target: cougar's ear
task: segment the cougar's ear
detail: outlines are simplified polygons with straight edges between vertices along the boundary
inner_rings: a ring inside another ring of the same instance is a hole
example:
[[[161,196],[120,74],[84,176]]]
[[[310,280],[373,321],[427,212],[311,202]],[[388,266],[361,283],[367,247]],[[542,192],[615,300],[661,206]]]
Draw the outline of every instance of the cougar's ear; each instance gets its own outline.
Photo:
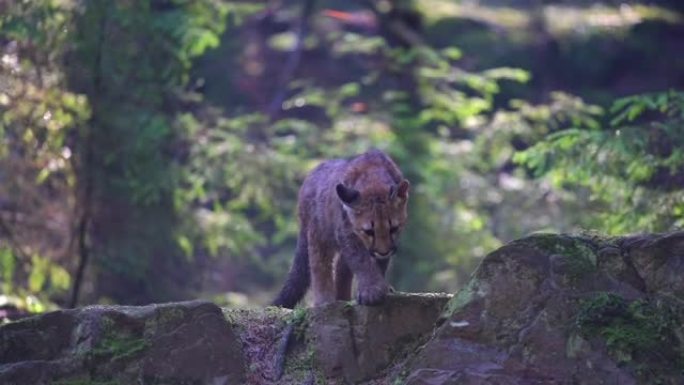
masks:
[[[339,198],[345,205],[350,206],[354,205],[358,200],[360,196],[360,192],[352,188],[347,187],[342,184],[337,184],[336,189],[337,194]]]
[[[389,197],[388,195],[390,201],[394,200],[394,199],[396,196],[397,191],[397,187],[393,185],[391,187],[390,185],[389,195]]]
[[[407,200],[409,194],[410,184],[407,179],[403,179],[397,186],[396,196],[402,200]]]

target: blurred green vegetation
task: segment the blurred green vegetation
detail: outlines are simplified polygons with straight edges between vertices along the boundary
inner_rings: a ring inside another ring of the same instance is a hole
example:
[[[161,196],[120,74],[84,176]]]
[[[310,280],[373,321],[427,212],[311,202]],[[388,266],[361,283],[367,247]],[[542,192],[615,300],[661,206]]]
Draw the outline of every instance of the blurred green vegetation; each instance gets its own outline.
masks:
[[[458,290],[484,254],[503,243],[532,232],[593,230],[608,234],[679,229],[684,222],[684,93],[684,15],[677,1],[460,1],[456,0],[288,1],[150,0],[120,3],[103,0],[19,0],[0,4],[0,307],[35,311],[87,303],[141,303],[199,297],[235,304],[267,304],[290,265],[297,231],[295,209],[298,186],[308,171],[323,159],[353,155],[374,147],[390,152],[411,182],[410,221],[390,275],[397,290]]]

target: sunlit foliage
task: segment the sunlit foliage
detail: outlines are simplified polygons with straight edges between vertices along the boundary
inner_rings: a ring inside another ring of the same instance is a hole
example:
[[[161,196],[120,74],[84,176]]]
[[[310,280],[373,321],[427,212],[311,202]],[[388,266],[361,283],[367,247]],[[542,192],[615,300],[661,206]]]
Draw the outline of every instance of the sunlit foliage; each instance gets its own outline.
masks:
[[[0,14],[0,202],[0,269],[2,273],[2,302],[15,302],[32,311],[45,311],[44,301],[65,295],[71,284],[69,272],[73,221],[77,205],[75,191],[77,180],[74,158],[74,137],[90,115],[90,106],[84,96],[69,89],[62,65],[69,44],[72,10],[54,1],[14,2]]]
[[[611,233],[671,230],[684,222],[683,93],[675,91],[652,92],[676,82],[684,69],[680,57],[663,58],[658,49],[676,52],[682,19],[675,2],[661,1],[659,6],[547,2],[463,2],[446,0],[345,2],[340,0],[317,1],[41,0],[0,3],[0,303],[38,312],[74,301],[136,303],[206,296],[228,291],[245,292],[251,302],[266,303],[290,264],[297,230],[295,210],[298,187],[309,170],[326,158],[351,156],[376,146],[393,155],[411,182],[410,220],[391,273],[397,290],[457,290],[485,253],[503,243],[534,231],[573,231],[585,228]],[[627,90],[637,95],[621,99]]]
[[[598,217],[589,217],[585,224],[609,233],[620,233],[642,231],[663,231],[684,226],[684,195],[682,191],[684,184],[684,133],[681,128],[684,123],[684,93],[670,91],[660,93],[639,95],[618,99],[611,107],[604,124],[600,125],[595,121],[576,121],[572,128],[556,132],[526,151],[517,155],[517,160],[529,166],[539,174],[547,174],[551,181],[559,187],[581,186],[592,192],[591,201],[599,204]]]

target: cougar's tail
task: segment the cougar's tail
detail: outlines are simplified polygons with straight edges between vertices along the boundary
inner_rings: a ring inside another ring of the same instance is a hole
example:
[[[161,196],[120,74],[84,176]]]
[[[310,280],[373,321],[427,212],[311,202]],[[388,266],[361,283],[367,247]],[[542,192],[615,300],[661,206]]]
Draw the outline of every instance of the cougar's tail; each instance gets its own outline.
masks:
[[[273,302],[273,305],[292,309],[304,296],[310,285],[310,272],[308,250],[308,244],[306,230],[302,228],[299,235],[294,260],[284,285],[277,297]]]

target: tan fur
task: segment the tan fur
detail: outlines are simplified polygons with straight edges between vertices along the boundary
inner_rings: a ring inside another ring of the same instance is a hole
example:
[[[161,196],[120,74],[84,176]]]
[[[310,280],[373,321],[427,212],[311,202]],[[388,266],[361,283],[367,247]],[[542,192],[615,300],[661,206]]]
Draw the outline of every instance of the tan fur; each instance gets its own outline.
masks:
[[[390,257],[396,250],[398,237],[407,220],[407,206],[409,185],[394,162],[384,152],[374,150],[348,160],[331,160],[323,163],[311,172],[300,189],[298,211],[301,229],[294,263],[287,281],[274,304],[291,308],[300,300],[310,283],[313,289],[314,305],[320,305],[336,300],[347,300],[351,298],[352,277],[357,280],[357,301],[362,304],[372,305],[381,302],[390,288],[384,277]]]

